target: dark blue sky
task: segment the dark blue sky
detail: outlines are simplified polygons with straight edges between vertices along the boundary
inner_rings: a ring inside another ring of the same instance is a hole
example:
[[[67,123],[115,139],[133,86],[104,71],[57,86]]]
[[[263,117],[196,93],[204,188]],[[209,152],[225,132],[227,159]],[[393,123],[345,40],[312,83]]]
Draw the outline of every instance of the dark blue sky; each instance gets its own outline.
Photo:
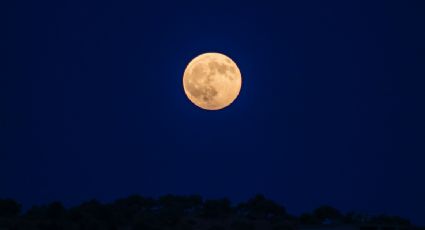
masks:
[[[68,1],[13,1],[1,9],[2,32],[0,48],[0,197],[13,197],[27,206],[58,200],[70,205],[93,198],[108,201],[135,193],[152,196],[169,193],[182,194],[200,194],[211,199],[226,196],[237,202],[260,192],[281,203],[293,214],[308,211],[322,204],[330,204],[344,211],[353,210],[371,213],[385,213],[405,216],[421,224],[425,223],[425,1],[283,1],[250,3],[246,1],[195,1],[191,3],[150,1]],[[182,74],[187,63],[198,54],[211,51],[225,53],[237,63],[243,75],[242,91],[237,100],[225,110],[212,112],[199,109],[189,102],[182,89]]]

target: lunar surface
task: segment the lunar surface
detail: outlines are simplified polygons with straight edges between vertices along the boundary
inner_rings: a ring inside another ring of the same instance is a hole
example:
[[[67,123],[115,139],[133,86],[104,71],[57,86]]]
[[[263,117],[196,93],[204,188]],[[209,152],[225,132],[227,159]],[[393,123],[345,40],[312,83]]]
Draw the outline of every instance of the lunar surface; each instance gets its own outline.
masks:
[[[201,108],[208,110],[217,110],[222,109],[230,105],[236,98],[239,94],[241,87],[242,80],[240,71],[235,62],[225,55],[218,53],[205,53],[196,57],[189,63],[184,72],[183,81],[184,90],[190,101]]]

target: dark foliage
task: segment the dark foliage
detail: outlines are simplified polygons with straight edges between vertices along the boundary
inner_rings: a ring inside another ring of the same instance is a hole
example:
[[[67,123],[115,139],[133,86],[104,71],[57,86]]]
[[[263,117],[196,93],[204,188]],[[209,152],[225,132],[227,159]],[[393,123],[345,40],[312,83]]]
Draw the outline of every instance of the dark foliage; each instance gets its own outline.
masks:
[[[262,195],[258,195],[245,202],[233,206],[227,198],[205,201],[199,196],[182,196],[168,195],[155,199],[134,195],[126,198],[117,200],[109,204],[104,204],[94,200],[89,201],[68,209],[59,202],[55,202],[41,206],[34,206],[22,215],[20,204],[13,200],[7,199],[0,200],[0,229],[15,230],[109,230],[139,230],[254,230],[296,230],[305,225],[327,225],[330,221],[334,224],[349,224],[366,228],[382,225],[403,227],[399,229],[418,229],[411,225],[409,221],[400,217],[382,215],[373,217],[355,213],[344,214],[330,206],[322,206],[309,213],[304,214],[298,217],[287,214],[285,208]]]
[[[243,215],[251,219],[269,219],[277,217],[283,217],[286,213],[286,212],[285,208],[277,204],[270,200],[266,199],[263,195],[259,194],[244,203],[241,203],[238,207],[238,211]]]
[[[324,205],[320,207],[316,209],[315,208],[314,214],[315,218],[321,222],[322,223],[326,222],[333,223],[338,222],[343,220],[343,216],[340,211],[333,207],[326,205]]]
[[[0,217],[15,217],[19,215],[21,210],[21,205],[15,201],[11,199],[0,199]]]
[[[220,199],[218,200],[209,200],[205,201],[205,202],[202,209],[201,216],[207,218],[224,218],[229,216],[233,211],[231,207],[230,201],[227,199]]]

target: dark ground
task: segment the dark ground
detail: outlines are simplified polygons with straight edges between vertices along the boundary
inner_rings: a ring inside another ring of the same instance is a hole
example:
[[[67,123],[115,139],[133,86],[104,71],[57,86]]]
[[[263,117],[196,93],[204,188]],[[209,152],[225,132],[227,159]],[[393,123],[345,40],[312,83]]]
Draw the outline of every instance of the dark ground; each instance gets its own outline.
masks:
[[[44,230],[73,230],[81,229],[94,230],[133,229],[148,230],[153,229],[158,230],[167,229],[190,230],[194,229],[205,230],[223,230],[227,229],[240,230],[293,230],[306,228],[323,229],[379,230],[383,225],[385,230],[399,230],[420,229],[413,225],[406,219],[396,216],[380,215],[372,216],[355,212],[342,213],[335,208],[325,205],[317,208],[310,213],[305,213],[299,216],[290,215],[283,207],[261,195],[257,195],[247,201],[233,206],[228,199],[204,200],[199,196],[180,196],[168,195],[155,199],[135,195],[107,204],[102,204],[95,200],[86,202],[78,206],[66,209],[60,202],[55,202],[41,206],[35,206],[21,214],[20,205],[12,200],[0,200],[0,229],[27,230],[37,229]]]

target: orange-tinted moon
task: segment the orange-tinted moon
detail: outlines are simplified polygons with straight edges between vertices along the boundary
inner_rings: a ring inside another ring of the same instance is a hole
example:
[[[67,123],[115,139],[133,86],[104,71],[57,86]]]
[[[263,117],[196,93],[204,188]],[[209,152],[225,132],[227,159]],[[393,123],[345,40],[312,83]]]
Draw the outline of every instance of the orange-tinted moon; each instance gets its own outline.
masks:
[[[235,62],[224,54],[218,53],[204,53],[192,59],[184,71],[183,82],[184,90],[190,101],[202,109],[211,110],[217,110],[222,109],[230,105],[237,97],[241,89],[242,80],[241,73]]]

